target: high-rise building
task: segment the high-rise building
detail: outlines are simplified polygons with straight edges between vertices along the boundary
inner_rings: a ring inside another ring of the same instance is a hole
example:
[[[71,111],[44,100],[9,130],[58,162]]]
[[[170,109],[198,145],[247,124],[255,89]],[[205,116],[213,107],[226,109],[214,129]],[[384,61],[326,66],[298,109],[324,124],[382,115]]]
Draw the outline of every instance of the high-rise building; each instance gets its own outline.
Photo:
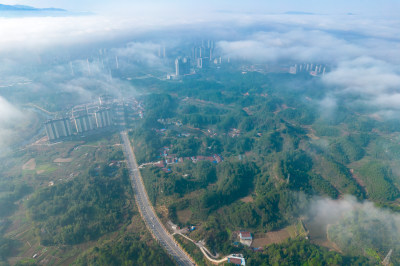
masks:
[[[95,117],[97,128],[99,128],[108,127],[112,125],[111,113],[109,108],[105,108],[107,109],[101,109],[95,112]]]
[[[81,133],[92,130],[94,129],[93,124],[93,120],[92,116],[88,115],[81,115],[83,116],[74,117],[75,127],[76,125],[76,131],[79,133]]]
[[[122,127],[126,126],[125,115],[125,110],[124,103],[119,103],[115,105],[113,109],[114,109],[114,120],[113,118],[114,125],[118,126],[122,126]]]
[[[45,127],[47,135],[50,141],[56,140],[65,137],[71,136],[72,134],[70,122],[71,121],[67,118],[63,118],[61,119],[55,119],[45,122]]]
[[[200,68],[205,68],[209,67],[210,63],[210,62],[209,58],[198,58],[197,61],[197,67]]]
[[[175,61],[175,70],[176,76],[184,75],[189,74],[190,74],[190,59],[186,57],[182,58],[177,58]]]

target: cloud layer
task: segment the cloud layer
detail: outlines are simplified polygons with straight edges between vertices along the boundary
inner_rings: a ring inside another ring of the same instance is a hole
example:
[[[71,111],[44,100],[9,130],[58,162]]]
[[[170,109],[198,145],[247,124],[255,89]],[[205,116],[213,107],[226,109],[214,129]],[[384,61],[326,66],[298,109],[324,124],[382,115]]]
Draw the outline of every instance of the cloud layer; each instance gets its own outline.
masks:
[[[174,48],[183,41],[197,39],[212,39],[216,41],[216,54],[233,59],[269,64],[278,63],[324,63],[329,65],[331,70],[323,79],[328,89],[324,103],[330,103],[332,114],[341,103],[339,98],[347,94],[358,95],[359,103],[370,105],[382,112],[397,112],[400,105],[400,32],[400,20],[391,18],[341,15],[293,15],[225,12],[173,13],[163,16],[140,14],[136,11],[135,16],[96,16],[0,18],[0,86],[13,83],[17,80],[30,80],[32,88],[38,90],[56,89],[61,91],[75,93],[83,99],[92,98],[91,88],[122,88],[125,84],[119,80],[110,78],[111,68],[115,67],[116,55],[121,67],[130,69],[132,73],[143,71],[139,64],[166,72],[171,71],[171,67],[158,57],[160,43]],[[109,49],[108,59],[97,50],[105,47]]]

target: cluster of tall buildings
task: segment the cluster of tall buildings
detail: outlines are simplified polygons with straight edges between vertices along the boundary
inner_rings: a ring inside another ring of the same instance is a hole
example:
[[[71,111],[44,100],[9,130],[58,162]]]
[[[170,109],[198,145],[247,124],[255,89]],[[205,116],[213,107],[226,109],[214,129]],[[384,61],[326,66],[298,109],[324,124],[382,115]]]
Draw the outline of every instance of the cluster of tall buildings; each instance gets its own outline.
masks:
[[[56,119],[50,120],[45,123],[45,127],[47,135],[49,139],[50,140],[54,140],[70,136],[72,135],[71,124],[69,119],[67,118],[64,118],[60,119]]]
[[[167,77],[168,79],[173,78],[178,78],[182,76],[195,73],[195,69],[204,69],[208,68],[212,64],[218,65],[222,63],[222,58],[214,56],[214,42],[210,40],[206,41],[203,41],[200,43],[195,44],[192,48],[191,55],[183,57],[180,56],[175,59],[175,71],[174,75],[168,75]]]
[[[107,95],[99,97],[99,103],[94,103],[76,106],[72,109],[71,114],[69,118],[53,119],[44,123],[46,131],[49,141],[53,141],[65,138],[77,134],[77,135],[106,128],[118,127],[122,127],[126,126],[126,116],[133,120],[135,116],[142,118],[143,116],[143,109],[140,103],[138,103],[135,99],[131,99],[124,101],[116,100]]]
[[[320,74],[324,75],[326,70],[326,65],[318,64],[298,64],[300,65],[295,64],[294,66],[290,66],[289,71],[289,73],[294,74],[296,74],[302,72],[306,72],[310,74],[311,75],[316,76]]]

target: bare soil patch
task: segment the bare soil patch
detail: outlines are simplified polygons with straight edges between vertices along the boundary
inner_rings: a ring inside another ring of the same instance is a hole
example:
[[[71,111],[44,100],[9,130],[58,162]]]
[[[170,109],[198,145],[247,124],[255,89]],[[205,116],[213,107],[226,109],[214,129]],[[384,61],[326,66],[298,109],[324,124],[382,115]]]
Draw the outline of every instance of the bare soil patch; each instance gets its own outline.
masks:
[[[68,163],[73,161],[73,158],[58,158],[53,161],[55,163]]]
[[[367,188],[366,190],[366,186],[364,182],[354,171],[354,169],[350,169],[350,172],[353,178],[357,183],[360,186],[368,193]]]
[[[273,231],[263,234],[259,234],[255,235],[251,246],[254,247],[260,247],[267,246],[273,244],[278,244],[283,242],[290,237],[289,233],[284,229],[277,231]]]
[[[185,223],[189,221],[192,215],[192,211],[189,209],[185,209],[183,210],[177,211],[177,215],[178,219],[181,223]]]
[[[36,166],[36,162],[34,158],[31,159],[25,163],[22,167],[23,170],[35,170]]]
[[[323,223],[318,223],[317,221],[311,220],[313,221],[305,221],[306,225],[306,227],[309,231],[309,238],[311,242],[317,245],[325,247],[332,250],[340,251],[337,247],[333,242],[329,240],[327,233],[327,225]]]
[[[254,200],[250,194],[249,196],[247,196],[243,198],[240,199],[242,202],[247,203],[253,202]]]

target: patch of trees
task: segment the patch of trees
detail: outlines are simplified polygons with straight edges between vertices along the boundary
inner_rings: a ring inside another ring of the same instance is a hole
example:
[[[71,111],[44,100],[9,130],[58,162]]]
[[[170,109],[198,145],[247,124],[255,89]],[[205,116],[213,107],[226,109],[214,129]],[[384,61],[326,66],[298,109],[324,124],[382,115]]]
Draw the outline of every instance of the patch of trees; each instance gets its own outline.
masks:
[[[368,141],[361,138],[361,137],[357,138],[356,136],[351,136],[353,137],[348,137],[339,139],[334,142],[330,145],[330,153],[333,158],[337,161],[341,163],[346,164],[362,159],[364,156],[365,152],[361,145]],[[358,143],[354,142],[357,141]]]
[[[111,241],[104,244],[99,247],[95,247],[88,252],[78,258],[74,263],[78,265],[113,265],[117,266],[122,265],[175,265],[172,260],[158,244],[152,243],[149,241],[144,241],[140,235],[136,233],[129,233],[124,235],[121,239]]]
[[[279,152],[282,150],[283,146],[283,139],[279,131],[274,131],[274,132],[267,134],[262,135],[255,143],[254,146],[254,150],[261,155],[264,155],[268,153]]]
[[[106,233],[116,230],[123,221],[125,217],[131,215],[130,211],[126,207],[128,203],[127,193],[131,191],[127,170],[122,167],[113,177],[105,176],[100,167],[89,170],[87,174],[82,174],[71,181],[42,189],[36,191],[27,203],[29,217],[33,220],[36,229],[36,233],[43,245],[66,244],[75,244],[96,239]]]
[[[353,257],[344,256],[339,253],[332,251],[328,251],[328,249],[311,244],[308,240],[294,239],[281,244],[274,244],[270,246],[262,252],[255,252],[244,250],[247,259],[246,263],[250,265],[258,265],[262,266],[271,265],[343,265],[368,265],[369,263],[367,259],[361,256]]]
[[[300,196],[295,194],[290,191],[283,189],[279,191],[275,189],[256,198],[254,202],[247,203],[237,202],[223,209],[223,218],[221,218],[227,226],[238,231],[244,228],[256,228],[263,231],[268,229],[268,231],[281,228],[286,225],[294,221],[295,217],[300,214],[304,207],[306,201],[300,198]]]
[[[391,179],[392,175],[391,171],[389,167],[378,162],[370,162],[363,165],[358,171],[362,179],[365,183],[369,198],[375,201],[382,201],[380,202],[388,201],[392,201],[396,199],[400,196],[400,192],[394,185]]]
[[[198,128],[205,127],[209,125],[213,125],[218,123],[221,119],[220,116],[216,115],[195,114],[182,114],[180,117],[183,124],[192,126],[193,127]]]
[[[170,151],[171,154],[176,154],[177,157],[188,157],[196,155],[201,147],[203,141],[193,136],[189,136],[191,137],[175,139],[171,141],[172,147]]]
[[[207,265],[206,259],[200,250],[195,244],[190,241],[179,235],[175,235],[174,237],[177,241],[184,249],[187,253],[188,252],[195,261],[197,265]]]
[[[226,223],[221,215],[217,214],[212,214],[207,217],[203,228],[204,232],[202,236],[206,243],[208,248],[213,252],[225,254],[239,253],[238,252],[240,249],[232,245],[231,232],[228,228],[230,224],[226,224]]]
[[[309,176],[309,183],[312,188],[317,194],[322,195],[326,195],[334,199],[338,198],[339,194],[338,190],[328,181],[324,179],[321,175],[314,173],[310,173]]]
[[[218,180],[215,186],[210,190],[206,192],[203,198],[203,206],[206,208],[217,208],[223,205],[229,204],[239,198],[244,196],[248,194],[250,188],[252,187],[254,174],[255,175],[258,170],[255,164],[248,163],[230,162],[224,162],[217,165],[217,176]]]
[[[164,173],[161,169],[154,167],[150,167],[142,169],[142,175],[145,176],[144,181],[149,197],[154,205],[158,199],[167,196],[175,195],[181,196],[192,191],[204,188],[210,183],[216,181],[216,172],[214,164],[208,161],[200,161],[194,164],[190,161],[186,161],[184,164],[173,166],[180,170],[180,172],[184,173],[188,176],[184,177],[180,174],[178,174],[174,171],[170,173]]]
[[[153,119],[157,120],[159,118],[168,118],[174,115],[177,105],[176,98],[173,97],[169,94],[150,94],[145,97],[144,102],[146,111],[145,115],[146,119]]]
[[[334,161],[332,158],[322,156],[318,156],[318,158],[313,158],[314,166],[314,172],[320,175],[324,179],[328,181],[337,191],[343,194],[350,194],[355,196],[360,199],[363,199],[365,196],[363,192],[357,183],[352,176],[349,170],[343,165]]]
[[[32,192],[32,187],[26,184],[19,184],[17,185],[12,185],[8,187],[7,191],[3,191],[0,197],[0,218],[3,218],[8,216],[13,213],[17,206],[15,202],[19,200],[26,195]]]
[[[10,256],[11,253],[14,249],[16,245],[16,241],[14,240],[9,239],[2,236],[0,236],[0,264],[2,261],[6,262],[7,257]],[[7,265],[7,263],[3,264],[6,265]]]
[[[313,125],[313,129],[316,131],[316,135],[320,136],[335,137],[339,137],[341,133],[340,129],[336,127],[322,124],[316,124],[318,125]]]
[[[279,117],[284,118],[282,119],[286,120],[302,125],[308,125],[312,124],[315,120],[316,118],[315,111],[311,109],[304,106],[299,106],[299,108],[288,108],[280,112],[279,113]]]
[[[279,163],[279,166],[282,172],[283,178],[288,181],[289,187],[298,190],[303,190],[307,191],[309,186],[308,181],[309,178],[308,173],[312,168],[313,164],[312,159],[304,152],[300,150],[295,150],[297,151],[292,151],[286,152],[282,154],[282,158]]]
[[[355,117],[356,116],[352,116],[350,120],[349,118],[348,121],[346,121],[348,125],[350,130],[355,131],[367,133],[370,133],[373,129],[377,127],[378,125],[377,121],[373,120],[369,118],[363,118],[359,116]]]
[[[140,164],[146,162],[152,161],[156,159],[160,149],[162,147],[162,143],[159,136],[157,136],[156,132],[152,130],[142,128],[138,128],[132,133],[134,147],[135,151],[135,155],[138,163]]]

